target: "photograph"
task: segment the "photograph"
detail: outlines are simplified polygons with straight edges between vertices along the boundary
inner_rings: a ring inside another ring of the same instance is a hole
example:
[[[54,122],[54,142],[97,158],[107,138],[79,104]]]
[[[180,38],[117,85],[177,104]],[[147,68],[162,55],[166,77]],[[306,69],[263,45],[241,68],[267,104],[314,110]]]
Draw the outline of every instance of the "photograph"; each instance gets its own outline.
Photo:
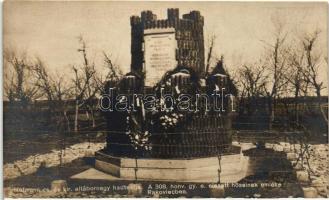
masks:
[[[266,2],[210,1],[69,1],[5,0],[2,5],[3,27],[3,99],[3,198],[198,198],[329,198],[328,88],[328,2],[290,2],[270,1]]]

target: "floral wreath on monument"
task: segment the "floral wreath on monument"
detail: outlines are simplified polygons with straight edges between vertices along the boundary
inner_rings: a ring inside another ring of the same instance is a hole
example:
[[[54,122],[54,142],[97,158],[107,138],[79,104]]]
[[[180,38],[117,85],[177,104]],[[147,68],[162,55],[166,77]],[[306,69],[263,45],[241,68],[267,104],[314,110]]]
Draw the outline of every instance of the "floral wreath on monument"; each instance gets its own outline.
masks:
[[[148,129],[149,125],[154,125],[158,128],[159,132],[165,134],[174,132],[180,126],[182,121],[190,113],[186,112],[180,112],[175,108],[176,102],[174,104],[170,109],[161,110],[161,105],[166,104],[161,97],[161,90],[166,91],[172,91],[172,95],[175,97],[182,93],[187,94],[195,94],[200,91],[200,87],[199,78],[198,74],[188,67],[178,66],[173,70],[166,72],[159,82],[154,86],[153,90],[156,95],[156,103],[157,107],[151,112],[146,112],[144,106],[142,99],[138,98],[136,102],[137,112],[128,112],[126,121],[127,125],[126,133],[129,137],[131,143],[136,150],[138,149],[151,150],[152,146],[149,139],[152,134]],[[182,88],[175,86],[173,90],[171,79],[172,75],[180,73],[188,74],[190,82]]]

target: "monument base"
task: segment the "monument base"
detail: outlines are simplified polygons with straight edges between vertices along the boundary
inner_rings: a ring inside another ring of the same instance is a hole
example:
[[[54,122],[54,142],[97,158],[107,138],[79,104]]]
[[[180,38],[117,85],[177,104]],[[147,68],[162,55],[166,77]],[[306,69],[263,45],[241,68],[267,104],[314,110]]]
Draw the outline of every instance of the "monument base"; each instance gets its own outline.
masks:
[[[220,158],[220,162],[218,157],[212,157],[189,159],[162,159],[140,158],[136,159],[132,158],[116,157],[106,154],[99,150],[96,154],[95,168],[100,171],[107,173],[121,180],[130,180],[151,181],[185,182],[200,182],[215,183],[219,181],[219,167],[220,169],[220,182],[224,183],[237,182],[246,176],[248,161],[248,157],[244,157],[242,154],[222,155]]]

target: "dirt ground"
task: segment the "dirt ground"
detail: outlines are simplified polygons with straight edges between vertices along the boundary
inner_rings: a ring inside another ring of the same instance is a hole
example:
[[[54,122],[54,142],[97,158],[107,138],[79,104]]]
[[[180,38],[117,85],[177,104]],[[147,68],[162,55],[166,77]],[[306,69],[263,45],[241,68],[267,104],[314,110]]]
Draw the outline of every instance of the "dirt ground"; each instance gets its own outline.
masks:
[[[97,142],[83,142],[68,146],[65,150],[65,155],[61,162],[58,156],[61,151],[57,149],[51,150],[50,152],[31,155],[22,159],[4,164],[4,188],[5,196],[14,198],[23,197],[91,197],[131,197],[134,195],[128,195],[128,191],[126,187],[119,191],[113,190],[114,186],[119,185],[126,186],[131,183],[126,181],[112,182],[92,181],[88,180],[74,181],[69,177],[93,167],[94,163],[93,152],[103,148],[105,144]],[[240,186],[238,187],[231,185],[225,188],[225,197],[254,197],[258,198],[283,197],[303,197],[301,186],[296,179],[295,173],[285,156],[279,157],[275,150],[290,144],[284,143],[278,144],[267,144],[268,149],[266,153],[267,157],[261,161],[260,167],[253,176],[248,176],[239,182]],[[312,176],[313,180],[319,180],[324,181],[328,180],[329,174],[328,164],[329,158],[329,148],[328,144],[315,144],[310,147],[312,155],[310,163],[314,172]],[[162,195],[148,194],[145,190],[143,194],[146,197],[210,197],[210,190],[205,182],[205,187],[193,190],[188,190],[182,195]],[[52,180],[66,180],[68,188],[72,188],[67,192],[54,192],[50,190]],[[249,150],[249,156],[259,159],[260,152],[256,153],[257,151],[251,143],[240,143],[244,150]],[[108,190],[94,190],[74,191],[81,186],[98,187],[104,187],[108,186],[113,189]],[[147,189],[150,184],[158,184],[150,182],[139,182]],[[273,173],[275,171],[285,171],[286,173],[277,174]],[[256,183],[257,187],[249,187],[250,183]],[[263,187],[264,184],[269,186]],[[279,185],[272,185],[279,183]]]

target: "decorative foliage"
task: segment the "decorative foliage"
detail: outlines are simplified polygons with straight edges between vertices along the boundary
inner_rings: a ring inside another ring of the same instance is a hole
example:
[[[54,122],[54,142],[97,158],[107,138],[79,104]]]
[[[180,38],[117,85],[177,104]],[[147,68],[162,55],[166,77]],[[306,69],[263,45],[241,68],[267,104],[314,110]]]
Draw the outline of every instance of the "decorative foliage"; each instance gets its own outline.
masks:
[[[152,148],[149,141],[149,138],[151,135],[148,130],[145,129],[146,125],[145,127],[146,121],[143,112],[145,112],[143,106],[142,106],[138,109],[139,111],[136,116],[133,112],[128,112],[126,119],[127,126],[126,133],[130,139],[131,143],[136,150],[138,149],[151,150]],[[139,104],[142,105],[144,104]]]
[[[134,131],[128,130],[126,133],[129,137],[131,141],[131,142],[135,149],[141,148],[146,150],[150,150],[153,148],[150,146],[149,139],[149,138],[151,134],[147,131],[140,132],[138,131]]]
[[[176,68],[172,70],[165,73],[165,74],[159,82],[155,85],[154,89],[157,94],[159,94],[162,87],[163,88],[166,90],[172,87],[171,82],[171,76],[176,73],[181,72],[185,72],[189,73],[190,77],[190,83],[188,88],[185,89],[188,91],[184,92],[188,94],[191,93],[197,93],[200,89],[201,88],[200,83],[200,79],[199,75],[190,68],[182,66],[177,66]]]
[[[159,117],[159,121],[162,129],[166,130],[175,128],[177,126],[184,116],[183,114],[179,114],[175,112],[171,113],[166,113]]]

